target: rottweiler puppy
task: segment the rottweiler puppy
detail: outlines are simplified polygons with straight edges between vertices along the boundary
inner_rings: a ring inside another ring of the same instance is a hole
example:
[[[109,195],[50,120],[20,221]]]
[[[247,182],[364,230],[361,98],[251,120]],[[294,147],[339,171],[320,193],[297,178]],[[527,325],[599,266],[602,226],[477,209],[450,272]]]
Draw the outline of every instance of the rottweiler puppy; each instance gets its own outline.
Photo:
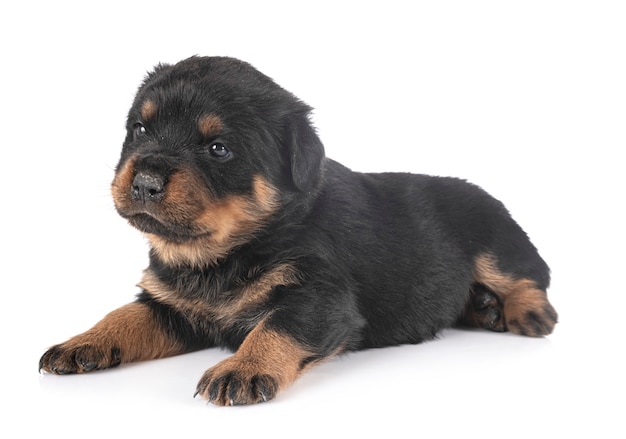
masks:
[[[548,265],[502,204],[475,185],[459,179],[397,173],[357,173],[326,157],[324,148],[309,119],[311,108],[245,62],[225,57],[193,57],[172,65],[159,64],[141,84],[127,119],[127,133],[112,184],[112,195],[118,213],[148,238],[151,260],[139,284],[141,290],[135,301],[108,314],[91,329],[49,349],[40,360],[39,369],[56,374],[81,373],[218,346],[234,350],[233,356],[206,370],[197,385],[196,395],[221,406],[269,401],[307,369],[320,362],[346,352],[404,344],[413,344],[432,339],[440,330],[460,324],[536,337],[552,333],[558,316],[546,297],[550,278]]]

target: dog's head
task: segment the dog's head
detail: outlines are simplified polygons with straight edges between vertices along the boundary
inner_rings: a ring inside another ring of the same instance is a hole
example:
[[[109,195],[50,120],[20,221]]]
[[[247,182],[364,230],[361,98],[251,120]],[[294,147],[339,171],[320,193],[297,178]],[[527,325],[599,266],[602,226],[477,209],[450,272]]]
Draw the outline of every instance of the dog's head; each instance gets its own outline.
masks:
[[[127,119],[127,134],[112,185],[114,203],[119,213],[148,237],[154,250],[165,260],[172,263],[210,264],[223,257],[233,248],[248,241],[271,220],[286,201],[314,192],[319,182],[324,149],[309,121],[310,108],[248,64],[231,58],[192,57],[174,65],[160,65],[148,75],[138,92]]]

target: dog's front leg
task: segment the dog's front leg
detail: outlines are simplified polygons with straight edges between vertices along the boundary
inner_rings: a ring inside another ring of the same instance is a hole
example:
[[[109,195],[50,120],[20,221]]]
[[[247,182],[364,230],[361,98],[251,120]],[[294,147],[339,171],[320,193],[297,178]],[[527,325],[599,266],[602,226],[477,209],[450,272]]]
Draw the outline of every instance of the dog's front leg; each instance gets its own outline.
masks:
[[[185,349],[180,343],[170,337],[159,323],[150,307],[146,304],[135,302],[124,306],[110,313],[88,331],[76,336],[61,344],[52,347],[41,357],[39,365],[41,370],[57,374],[82,373],[116,366],[123,363],[159,358],[183,353]]]
[[[261,324],[253,329],[233,356],[219,363],[205,372],[198,384],[196,394],[217,405],[239,405],[263,402],[273,399],[278,392],[293,382],[311,362],[314,357],[310,351],[300,344],[292,337],[282,331]]]

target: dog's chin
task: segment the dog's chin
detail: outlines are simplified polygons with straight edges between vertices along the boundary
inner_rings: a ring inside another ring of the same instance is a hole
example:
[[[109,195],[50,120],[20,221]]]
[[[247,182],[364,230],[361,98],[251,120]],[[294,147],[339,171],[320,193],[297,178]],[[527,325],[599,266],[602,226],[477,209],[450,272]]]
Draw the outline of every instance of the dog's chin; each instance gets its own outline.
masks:
[[[195,240],[202,236],[208,235],[205,233],[200,234],[190,227],[183,225],[174,225],[166,224],[148,214],[143,213],[139,213],[127,217],[128,222],[134,227],[145,234],[155,235],[169,242],[182,244],[190,242]]]

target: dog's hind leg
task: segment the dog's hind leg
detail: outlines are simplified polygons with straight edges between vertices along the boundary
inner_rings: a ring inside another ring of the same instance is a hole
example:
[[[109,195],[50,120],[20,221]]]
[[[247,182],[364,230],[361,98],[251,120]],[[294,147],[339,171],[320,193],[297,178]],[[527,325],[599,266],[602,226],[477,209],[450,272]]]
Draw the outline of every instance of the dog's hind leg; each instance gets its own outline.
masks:
[[[502,330],[507,330],[517,334],[531,336],[543,336],[551,333],[557,321],[557,313],[548,300],[546,291],[539,286],[537,281],[526,277],[506,273],[499,269],[497,260],[492,254],[482,254],[475,259],[474,280],[479,285],[477,294],[475,286],[470,296],[470,304],[486,300],[491,304],[485,308],[489,313],[480,312],[481,308],[473,305],[474,315],[494,315],[497,311],[502,311],[501,322],[493,318],[494,324],[487,318],[482,321],[498,328],[502,325]],[[491,293],[497,297],[497,303],[488,300]]]

